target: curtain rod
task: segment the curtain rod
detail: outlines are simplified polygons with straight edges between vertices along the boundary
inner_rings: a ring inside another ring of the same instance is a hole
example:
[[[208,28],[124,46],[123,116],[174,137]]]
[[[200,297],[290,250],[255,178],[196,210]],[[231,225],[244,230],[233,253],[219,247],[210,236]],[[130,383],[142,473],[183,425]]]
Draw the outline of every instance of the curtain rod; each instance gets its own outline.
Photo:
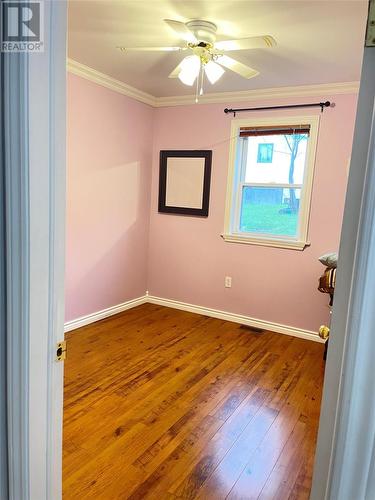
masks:
[[[335,105],[329,101],[315,103],[301,104],[289,105],[271,106],[265,107],[245,108],[241,108],[231,109],[225,108],[223,112],[227,114],[232,112],[235,117],[238,112],[258,111],[265,110],[286,109],[295,108],[316,107],[320,107],[322,113],[325,107],[332,107]]]

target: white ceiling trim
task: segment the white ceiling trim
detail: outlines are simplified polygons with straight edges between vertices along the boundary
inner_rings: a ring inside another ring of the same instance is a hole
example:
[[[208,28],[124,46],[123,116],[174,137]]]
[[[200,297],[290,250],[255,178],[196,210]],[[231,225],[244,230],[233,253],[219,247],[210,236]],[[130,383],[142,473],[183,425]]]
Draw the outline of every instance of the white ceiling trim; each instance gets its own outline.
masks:
[[[285,97],[320,96],[330,97],[331,95],[346,94],[353,94],[358,93],[359,87],[359,82],[342,82],[336,83],[295,86],[251,90],[232,92],[209,93],[200,97],[200,103],[226,103],[246,101],[254,101],[276,99]],[[163,97],[156,97],[135,88],[85,65],[71,59],[67,59],[67,70],[72,73],[112,90],[154,107],[162,107],[195,104],[195,95]]]
[[[146,93],[109,76],[79,62],[69,58],[67,60],[67,70],[71,73],[98,84],[109,89],[117,92],[149,105],[156,107],[156,98],[150,94]]]
[[[330,97],[331,95],[346,94],[354,94],[359,92],[359,82],[341,82],[339,83],[310,85],[283,87],[232,92],[211,93],[204,95],[199,98],[199,103],[225,103],[247,101],[253,101],[277,99],[285,97],[293,97],[308,96],[312,97],[319,96],[323,96]],[[156,107],[172,106],[193,104],[195,101],[195,95],[184,95],[186,96],[164,97],[156,98]]]

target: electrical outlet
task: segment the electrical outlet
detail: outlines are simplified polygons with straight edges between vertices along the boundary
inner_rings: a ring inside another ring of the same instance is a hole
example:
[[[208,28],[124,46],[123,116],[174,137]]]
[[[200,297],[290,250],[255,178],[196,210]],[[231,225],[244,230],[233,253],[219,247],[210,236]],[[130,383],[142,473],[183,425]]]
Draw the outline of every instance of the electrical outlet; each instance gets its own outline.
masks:
[[[227,288],[231,288],[232,284],[232,277],[228,276],[227,276],[225,278],[225,287]]]

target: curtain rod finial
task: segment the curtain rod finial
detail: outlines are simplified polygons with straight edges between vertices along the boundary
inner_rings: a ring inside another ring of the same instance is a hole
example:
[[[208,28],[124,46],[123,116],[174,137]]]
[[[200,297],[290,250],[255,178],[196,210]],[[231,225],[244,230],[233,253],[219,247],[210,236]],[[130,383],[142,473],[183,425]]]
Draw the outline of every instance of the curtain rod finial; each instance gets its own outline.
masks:
[[[331,106],[331,102],[329,101],[324,101],[326,102],[321,102],[320,105],[322,114],[323,112],[325,107],[329,107]]]

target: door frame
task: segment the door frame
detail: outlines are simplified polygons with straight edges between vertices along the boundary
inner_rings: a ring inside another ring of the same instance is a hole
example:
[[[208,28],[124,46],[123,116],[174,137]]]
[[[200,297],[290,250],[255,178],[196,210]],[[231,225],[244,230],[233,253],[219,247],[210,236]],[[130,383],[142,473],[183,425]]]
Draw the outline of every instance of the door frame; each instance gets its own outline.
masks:
[[[0,113],[0,216],[0,498],[8,498],[8,465],[7,442],[7,412],[6,359],[6,300],[5,296],[6,282],[5,274],[6,264],[6,259],[5,244],[6,240],[5,225],[5,181],[4,158],[4,126],[3,113]],[[5,103],[3,91],[4,82],[3,73],[3,58],[0,54],[1,61],[0,74],[0,109],[4,109],[4,103]]]
[[[66,0],[47,0],[43,2],[44,12],[44,53],[3,53],[4,87],[4,133],[6,266],[7,380],[8,466],[9,500],[53,500],[61,498],[63,372],[63,363],[56,362],[56,344],[64,338],[64,329],[65,180],[66,48]]]
[[[373,366],[375,355],[375,338],[374,334],[375,314],[374,288],[375,278],[375,68],[375,47],[367,47],[364,52],[361,80],[350,168],[339,254],[339,261],[327,362],[311,496],[311,500],[341,499],[346,500],[373,498],[375,490],[375,394],[369,389],[374,379]]]

